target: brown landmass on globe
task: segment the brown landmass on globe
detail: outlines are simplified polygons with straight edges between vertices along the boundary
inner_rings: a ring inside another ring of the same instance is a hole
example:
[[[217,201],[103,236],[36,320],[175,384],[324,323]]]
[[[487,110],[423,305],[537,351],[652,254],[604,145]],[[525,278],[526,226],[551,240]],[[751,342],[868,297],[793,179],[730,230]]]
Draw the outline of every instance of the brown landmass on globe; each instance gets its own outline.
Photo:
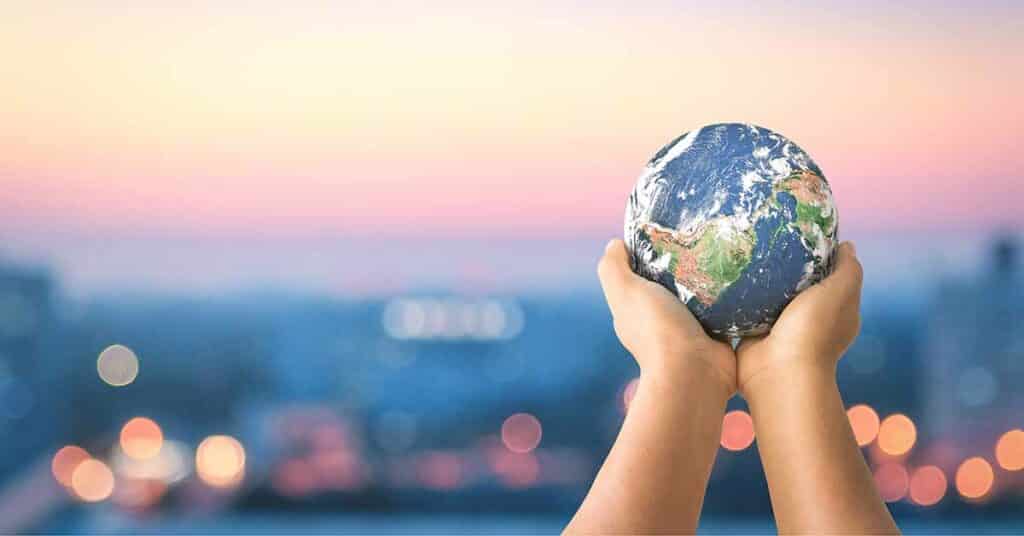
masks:
[[[671,257],[669,269],[678,284],[683,286],[692,293],[696,299],[706,306],[710,306],[717,298],[719,292],[718,285],[710,276],[699,269],[699,257],[702,252],[701,243],[699,236],[681,237],[678,232],[674,232],[646,222],[641,228],[647,235],[656,252],[660,255],[668,253]]]
[[[827,201],[827,196],[825,182],[823,178],[813,172],[805,170],[801,170],[790,175],[782,181],[782,185],[786,191],[792,194],[797,201],[805,204],[817,206],[823,206]]]

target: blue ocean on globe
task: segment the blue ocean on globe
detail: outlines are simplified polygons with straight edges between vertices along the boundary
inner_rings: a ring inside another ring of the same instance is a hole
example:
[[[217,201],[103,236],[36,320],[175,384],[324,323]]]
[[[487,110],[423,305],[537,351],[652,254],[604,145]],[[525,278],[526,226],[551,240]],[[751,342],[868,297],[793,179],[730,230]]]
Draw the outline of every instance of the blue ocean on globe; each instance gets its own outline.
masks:
[[[807,153],[787,138],[768,129],[746,124],[712,124],[683,134],[658,151],[643,170],[628,201],[625,220],[625,239],[635,272],[657,282],[679,296],[709,333],[723,339],[767,333],[785,306],[801,291],[829,273],[839,228],[832,193],[824,174]]]

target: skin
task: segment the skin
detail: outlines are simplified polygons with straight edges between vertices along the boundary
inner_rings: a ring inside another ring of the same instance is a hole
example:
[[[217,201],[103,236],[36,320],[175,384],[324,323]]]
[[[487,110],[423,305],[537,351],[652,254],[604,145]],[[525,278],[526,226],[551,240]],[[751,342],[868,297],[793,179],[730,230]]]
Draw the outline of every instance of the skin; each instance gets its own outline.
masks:
[[[877,491],[872,477],[853,435],[836,381],[836,368],[840,358],[860,331],[860,300],[863,271],[852,242],[840,245],[835,269],[829,277],[798,295],[785,310],[767,336],[744,341],[737,349],[738,386],[751,409],[759,451],[765,471],[776,521],[781,533],[899,533],[898,528]]]
[[[711,467],[718,448],[725,403],[736,391],[736,363],[730,346],[711,339],[679,300],[661,287],[633,273],[622,240],[610,242],[597,269],[619,339],[636,360],[642,370],[638,386],[617,439],[582,505],[566,529],[565,533],[611,533],[620,534],[691,533],[695,531]]]
[[[837,362],[860,330],[859,306],[862,271],[851,243],[840,245],[834,274],[800,294],[785,310],[768,336],[743,341],[735,354],[729,345],[710,339],[684,305],[664,288],[632,273],[624,244],[616,239],[609,243],[597,269],[618,337],[642,369],[639,385],[617,440],[566,533],[693,533],[696,529],[706,485],[718,446],[726,401],[739,390],[749,403],[779,531],[785,533],[897,533],[897,528],[873,484],[873,480],[853,436],[835,380]]]

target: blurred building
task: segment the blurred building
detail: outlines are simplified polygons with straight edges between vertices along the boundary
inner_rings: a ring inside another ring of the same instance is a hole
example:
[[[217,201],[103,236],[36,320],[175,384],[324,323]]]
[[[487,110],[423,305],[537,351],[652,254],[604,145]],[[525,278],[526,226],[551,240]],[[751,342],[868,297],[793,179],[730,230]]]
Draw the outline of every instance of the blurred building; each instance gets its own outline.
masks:
[[[1020,245],[1014,237],[998,238],[992,245],[986,269],[976,278],[947,280],[939,285],[926,315],[923,382],[926,419],[923,432],[928,440],[947,445],[952,456],[989,455],[1000,435],[1021,425],[1021,417],[1024,413],[1024,394],[1019,387],[1024,381],[1024,288],[1020,266]]]
[[[4,439],[4,456],[0,456],[0,482],[51,447],[59,435],[66,412],[59,411],[60,397],[52,395],[51,387],[58,372],[47,351],[52,342],[55,323],[52,301],[53,297],[53,285],[50,276],[44,271],[4,264],[0,261],[0,434]]]

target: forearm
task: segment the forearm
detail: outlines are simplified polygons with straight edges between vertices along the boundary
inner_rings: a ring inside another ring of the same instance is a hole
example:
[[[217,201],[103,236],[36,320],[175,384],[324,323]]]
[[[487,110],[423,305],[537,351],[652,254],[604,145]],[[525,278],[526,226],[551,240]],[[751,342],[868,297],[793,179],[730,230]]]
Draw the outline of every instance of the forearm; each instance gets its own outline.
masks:
[[[774,512],[779,531],[785,533],[888,533],[899,531],[877,492],[870,472],[852,434],[835,378],[834,368],[821,366],[805,366],[764,372],[743,390],[751,409],[760,453],[768,483]]]
[[[711,375],[710,367],[695,359],[674,370],[655,374],[643,374],[619,435],[582,505],[565,532],[572,533],[691,533],[695,531],[707,482],[719,442],[725,405],[732,393]]]

